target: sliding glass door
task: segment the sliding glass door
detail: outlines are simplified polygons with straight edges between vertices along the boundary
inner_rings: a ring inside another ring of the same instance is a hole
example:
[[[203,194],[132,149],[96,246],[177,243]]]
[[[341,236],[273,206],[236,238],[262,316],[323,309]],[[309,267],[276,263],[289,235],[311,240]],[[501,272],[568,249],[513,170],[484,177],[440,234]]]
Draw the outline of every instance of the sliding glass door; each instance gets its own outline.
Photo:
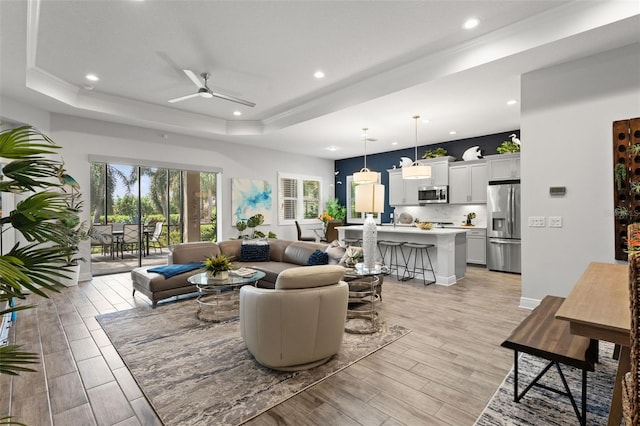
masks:
[[[217,232],[216,220],[217,204],[217,173],[188,171],[157,167],[91,162],[91,215],[92,219],[91,240],[92,275],[98,275],[125,272],[139,266],[166,264],[170,246],[184,241],[216,240]]]

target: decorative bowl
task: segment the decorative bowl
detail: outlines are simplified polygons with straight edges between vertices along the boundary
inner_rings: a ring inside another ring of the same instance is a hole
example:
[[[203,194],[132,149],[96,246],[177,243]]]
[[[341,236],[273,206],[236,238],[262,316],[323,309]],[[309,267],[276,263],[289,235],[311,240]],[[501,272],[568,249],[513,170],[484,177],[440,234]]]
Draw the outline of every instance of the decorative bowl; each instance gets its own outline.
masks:
[[[420,222],[416,224],[417,227],[423,230],[431,230],[433,226],[433,223],[429,222]]]

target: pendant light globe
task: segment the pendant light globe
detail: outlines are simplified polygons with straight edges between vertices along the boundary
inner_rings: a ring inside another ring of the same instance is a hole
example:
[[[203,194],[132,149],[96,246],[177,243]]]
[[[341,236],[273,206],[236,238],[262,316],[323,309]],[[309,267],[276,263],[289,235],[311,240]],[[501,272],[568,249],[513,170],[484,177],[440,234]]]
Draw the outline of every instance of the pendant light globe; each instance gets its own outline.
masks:
[[[366,152],[367,134],[368,128],[363,128],[364,142],[364,167],[360,171],[353,174],[353,183],[363,184],[376,183],[378,182],[378,173],[367,168],[366,160],[367,150]]]
[[[421,165],[418,161],[417,147],[418,145],[418,119],[420,118],[419,114],[412,117],[415,121],[415,161],[409,166],[402,167],[402,179],[425,179],[431,177],[431,167],[428,165]]]

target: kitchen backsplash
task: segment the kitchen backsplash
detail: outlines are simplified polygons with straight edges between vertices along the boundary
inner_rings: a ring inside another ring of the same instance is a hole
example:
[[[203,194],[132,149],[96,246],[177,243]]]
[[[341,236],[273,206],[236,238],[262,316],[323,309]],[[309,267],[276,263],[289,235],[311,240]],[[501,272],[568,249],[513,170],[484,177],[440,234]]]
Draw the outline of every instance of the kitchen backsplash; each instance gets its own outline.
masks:
[[[466,221],[466,217],[468,213],[472,212],[476,213],[476,218],[472,220],[472,224],[478,227],[486,227],[487,221],[487,208],[485,204],[477,205],[452,205],[447,204],[443,205],[415,206],[407,206],[397,207],[395,211],[396,216],[401,214],[399,213],[405,212],[422,221],[443,222],[451,222],[455,225],[461,225],[463,221]]]

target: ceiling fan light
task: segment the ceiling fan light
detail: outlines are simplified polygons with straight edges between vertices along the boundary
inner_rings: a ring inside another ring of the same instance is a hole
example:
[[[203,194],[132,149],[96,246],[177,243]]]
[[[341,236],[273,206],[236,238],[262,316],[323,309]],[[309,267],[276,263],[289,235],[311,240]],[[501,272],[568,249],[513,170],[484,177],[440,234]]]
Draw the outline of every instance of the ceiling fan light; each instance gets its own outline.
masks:
[[[199,95],[204,98],[211,98],[214,96],[210,93],[205,91],[201,91],[200,93],[199,91]]]
[[[360,172],[353,173],[353,182],[358,184],[377,183],[378,181],[378,173],[374,171],[370,171],[368,168],[362,168]]]
[[[426,179],[431,177],[431,166],[425,165],[419,165],[416,161],[410,166],[406,167],[402,167],[402,179]]]

